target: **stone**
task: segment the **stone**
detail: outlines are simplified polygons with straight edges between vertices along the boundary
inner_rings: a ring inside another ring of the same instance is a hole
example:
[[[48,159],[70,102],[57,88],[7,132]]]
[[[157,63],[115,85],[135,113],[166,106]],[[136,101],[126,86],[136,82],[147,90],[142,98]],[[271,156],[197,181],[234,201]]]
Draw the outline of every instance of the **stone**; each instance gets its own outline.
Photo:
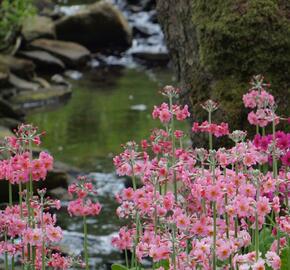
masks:
[[[29,60],[20,58],[13,56],[0,54],[0,70],[5,69],[12,72],[17,75],[23,78],[32,78],[35,70],[35,66],[33,62]]]
[[[98,51],[104,49],[118,50],[122,51],[130,47],[132,42],[132,31],[127,21],[122,13],[110,3],[103,1],[101,1],[94,4],[85,6],[79,10],[76,14],[66,16],[57,21],[55,25],[56,33],[58,39],[69,41],[78,42],[93,51]]]
[[[5,100],[0,98],[0,117],[7,117],[17,119],[22,119],[20,118],[24,115],[22,111],[18,110],[9,102]]]
[[[61,187],[57,187],[48,191],[49,194],[52,198],[57,199],[64,201],[69,201],[71,199],[68,193],[66,188]]]
[[[72,92],[70,87],[53,85],[51,88],[47,89],[41,88],[36,91],[31,90],[29,91],[23,91],[19,93],[15,96],[10,99],[12,103],[17,105],[17,108],[28,110],[28,109],[39,108],[43,106],[50,106],[55,105],[66,102],[71,96],[71,92]]]
[[[34,0],[34,4],[38,11],[41,13],[49,11],[52,11],[55,7],[55,3],[51,0]]]
[[[51,78],[51,80],[52,82],[57,84],[60,85],[69,86],[70,84],[62,75],[58,74],[54,74]]]
[[[39,89],[39,84],[32,82],[28,81],[17,76],[11,73],[9,76],[9,83],[15,87],[20,90],[31,90],[35,91]]]
[[[7,66],[1,66],[0,64],[0,86],[1,88],[7,86],[9,77],[9,68],[8,70]]]
[[[136,52],[132,53],[132,55],[133,57],[142,61],[150,65],[156,65],[156,64],[160,65],[164,65],[168,64],[169,60],[170,60],[169,56],[167,52],[155,52],[145,51],[143,52]]]
[[[35,64],[36,66],[36,70],[38,70],[48,72],[56,72],[63,71],[65,68],[65,64],[61,60],[50,53],[49,53],[45,51],[38,50],[34,50],[32,51],[19,51],[18,54],[25,58],[32,60]]]
[[[3,141],[4,138],[8,136],[13,136],[13,134],[10,129],[9,129],[6,127],[0,126],[0,141]]]
[[[131,11],[136,12],[152,10],[155,8],[156,4],[156,0],[142,0],[144,1],[136,0],[127,0],[127,1],[129,5],[130,10],[133,10]]]
[[[23,23],[21,32],[23,37],[24,37],[25,41],[29,42],[36,39],[43,38],[49,38],[54,39],[55,37],[55,28],[54,23],[51,18],[43,16],[35,15],[36,16],[32,16],[25,18]]]
[[[7,117],[3,117],[3,119],[1,116],[0,121],[0,126],[3,126],[9,128],[11,130],[12,130],[18,127],[21,123],[21,122],[15,119]]]
[[[56,169],[51,170],[53,171],[48,172],[47,176],[46,181],[42,183],[41,188],[46,188],[49,190],[50,190],[61,187],[63,188],[67,188],[68,186],[69,175],[64,171]]]
[[[71,67],[75,67],[80,65],[84,65],[90,58],[90,51],[84,47],[76,43],[72,42],[63,41],[57,40],[42,39],[38,39],[31,42],[30,46],[38,50],[43,50],[48,52],[61,59],[67,66]]]

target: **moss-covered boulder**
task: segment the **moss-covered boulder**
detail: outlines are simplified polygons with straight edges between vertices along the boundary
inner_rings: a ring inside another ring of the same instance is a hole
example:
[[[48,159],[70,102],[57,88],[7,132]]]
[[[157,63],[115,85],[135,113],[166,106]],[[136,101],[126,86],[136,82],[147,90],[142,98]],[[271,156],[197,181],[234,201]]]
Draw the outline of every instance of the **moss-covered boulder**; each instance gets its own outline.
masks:
[[[194,119],[201,120],[206,116],[200,112],[200,103],[206,99],[211,98],[220,102],[220,111],[216,113],[217,121],[229,121],[232,128],[243,128],[246,123],[246,113],[242,105],[242,94],[246,92],[248,87],[248,82],[253,75],[262,74],[272,83],[272,91],[278,102],[280,114],[289,115],[290,81],[289,71],[290,67],[290,2],[286,0],[213,0],[209,1],[201,0],[182,0],[177,3],[172,0],[167,1],[157,0],[157,7],[160,21],[164,29],[167,42],[183,91],[183,96],[186,102],[191,101]]]

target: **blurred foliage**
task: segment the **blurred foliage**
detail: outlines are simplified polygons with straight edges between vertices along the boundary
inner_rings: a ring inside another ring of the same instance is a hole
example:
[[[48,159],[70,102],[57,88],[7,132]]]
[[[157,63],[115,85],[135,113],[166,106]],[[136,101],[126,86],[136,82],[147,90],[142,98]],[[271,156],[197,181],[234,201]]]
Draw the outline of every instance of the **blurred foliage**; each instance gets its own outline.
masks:
[[[2,0],[0,3],[0,19],[1,17],[0,24],[0,50],[8,47],[13,44],[17,33],[20,31],[21,25],[23,21],[26,17],[35,14],[35,9],[33,5],[33,0]]]

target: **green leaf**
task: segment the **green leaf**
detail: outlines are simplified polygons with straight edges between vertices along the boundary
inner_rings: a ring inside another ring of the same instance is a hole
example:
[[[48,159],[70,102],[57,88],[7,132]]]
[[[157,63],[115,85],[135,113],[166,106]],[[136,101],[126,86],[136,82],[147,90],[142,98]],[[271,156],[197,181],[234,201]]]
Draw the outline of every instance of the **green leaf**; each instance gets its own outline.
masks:
[[[275,239],[271,233],[271,231],[267,228],[266,227],[260,232],[259,237],[260,246],[260,250],[264,256],[268,249],[269,251],[271,245]]]
[[[170,269],[169,268],[169,260],[162,260],[157,263],[157,267],[162,267],[166,270]]]
[[[290,248],[288,245],[288,247],[283,249],[281,255],[281,270],[289,270],[290,268]]]
[[[118,264],[113,264],[111,267],[112,270],[130,270],[128,268],[122,265]]]

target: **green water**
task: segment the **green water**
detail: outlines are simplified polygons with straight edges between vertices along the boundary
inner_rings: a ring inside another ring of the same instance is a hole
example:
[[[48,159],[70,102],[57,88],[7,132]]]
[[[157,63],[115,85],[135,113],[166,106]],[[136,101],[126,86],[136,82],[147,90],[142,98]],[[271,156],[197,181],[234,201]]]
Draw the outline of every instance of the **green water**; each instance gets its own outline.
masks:
[[[56,160],[62,161],[88,171],[112,171],[112,157],[121,151],[121,144],[131,140],[139,141],[150,134],[150,130],[159,122],[151,119],[152,106],[159,103],[164,99],[158,92],[161,86],[171,82],[171,72],[167,70],[155,70],[154,75],[157,79],[152,79],[147,72],[130,69],[113,71],[91,71],[87,73],[78,81],[73,81],[73,92],[72,97],[66,105],[55,108],[49,111],[44,110],[32,113],[26,121],[38,126],[41,130],[45,130],[47,134],[44,138],[43,147],[48,149],[54,156]],[[146,110],[142,111],[134,110],[130,107],[139,104],[145,104]]]

